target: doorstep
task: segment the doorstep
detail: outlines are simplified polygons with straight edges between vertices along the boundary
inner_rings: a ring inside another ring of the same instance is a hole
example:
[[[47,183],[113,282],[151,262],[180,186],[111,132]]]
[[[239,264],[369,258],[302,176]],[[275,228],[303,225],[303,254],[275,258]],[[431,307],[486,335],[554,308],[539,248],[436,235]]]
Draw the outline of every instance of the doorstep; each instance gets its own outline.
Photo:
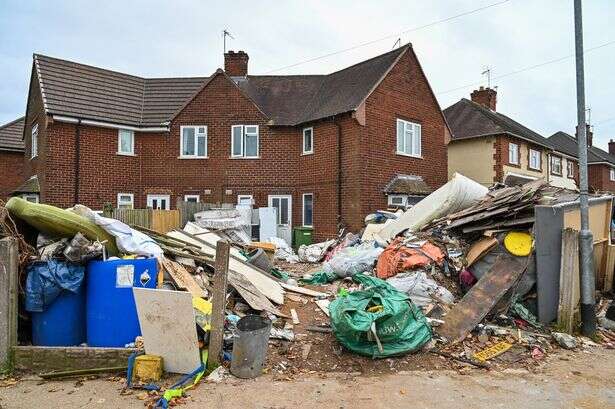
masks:
[[[115,367],[125,365],[130,354],[136,350],[132,348],[109,348],[87,347],[55,347],[33,346],[13,346],[14,368],[20,370],[30,370],[38,372],[45,372],[58,370],[67,371],[65,370],[100,368],[103,367]]]

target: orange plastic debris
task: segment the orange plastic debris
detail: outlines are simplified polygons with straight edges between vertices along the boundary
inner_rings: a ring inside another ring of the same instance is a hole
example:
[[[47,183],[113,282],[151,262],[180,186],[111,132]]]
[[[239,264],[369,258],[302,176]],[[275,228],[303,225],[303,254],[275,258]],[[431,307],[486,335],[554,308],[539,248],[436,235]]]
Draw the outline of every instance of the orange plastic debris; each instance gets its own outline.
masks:
[[[441,266],[444,259],[444,254],[441,249],[428,241],[423,244],[420,248],[411,248],[403,245],[403,238],[400,237],[393,241],[381,254],[378,259],[376,270],[377,278],[385,279],[393,276],[400,272],[416,269],[418,267],[424,267],[434,263]]]

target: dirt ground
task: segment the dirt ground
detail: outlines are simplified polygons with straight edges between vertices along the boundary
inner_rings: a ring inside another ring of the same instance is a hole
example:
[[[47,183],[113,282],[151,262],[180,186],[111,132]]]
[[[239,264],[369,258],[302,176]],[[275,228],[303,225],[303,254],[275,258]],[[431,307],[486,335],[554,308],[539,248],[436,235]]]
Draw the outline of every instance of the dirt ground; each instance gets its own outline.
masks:
[[[238,408],[281,409],[303,407],[325,409],[432,408],[569,408],[574,409],[615,408],[615,350],[597,348],[586,352],[565,352],[547,357],[533,373],[523,369],[508,369],[497,371],[469,368],[463,371],[400,371],[396,373],[377,376],[363,376],[357,373],[306,374],[291,381],[279,381],[269,374],[254,380],[241,380],[231,377],[219,384],[203,383],[190,392],[186,402],[178,408]],[[138,392],[128,395],[120,395],[121,386],[117,379],[101,378],[82,382],[71,380],[42,383],[37,380],[22,380],[14,385],[0,388],[0,405],[3,409],[32,408],[144,408],[144,402],[138,399]]]

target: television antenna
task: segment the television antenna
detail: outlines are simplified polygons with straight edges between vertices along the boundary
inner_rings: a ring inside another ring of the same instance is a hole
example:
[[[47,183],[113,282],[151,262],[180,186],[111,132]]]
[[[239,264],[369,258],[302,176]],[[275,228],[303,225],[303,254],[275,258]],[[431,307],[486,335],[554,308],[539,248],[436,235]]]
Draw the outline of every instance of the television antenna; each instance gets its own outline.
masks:
[[[235,39],[231,33],[226,29],[224,29],[222,33],[223,33],[223,47],[225,55],[226,53],[226,38],[228,37],[231,39]]]

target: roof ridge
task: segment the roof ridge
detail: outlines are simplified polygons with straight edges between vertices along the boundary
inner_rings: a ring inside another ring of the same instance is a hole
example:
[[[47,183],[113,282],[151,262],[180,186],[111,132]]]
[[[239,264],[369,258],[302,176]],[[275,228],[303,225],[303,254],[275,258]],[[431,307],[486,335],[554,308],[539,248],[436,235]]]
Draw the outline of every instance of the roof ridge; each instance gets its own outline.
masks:
[[[409,43],[387,52],[382,54],[377,55],[366,60],[361,61],[354,64],[333,72],[325,75],[328,76],[347,70],[371,61],[397,52],[402,53],[406,51],[407,49],[412,48],[412,45],[409,41]]]
[[[80,66],[102,71],[110,73],[117,74],[141,80],[145,80],[147,78],[131,74],[123,72],[106,68],[104,68],[92,65],[74,61],[45,55],[36,53],[33,54],[35,58],[41,57],[73,64]]]

